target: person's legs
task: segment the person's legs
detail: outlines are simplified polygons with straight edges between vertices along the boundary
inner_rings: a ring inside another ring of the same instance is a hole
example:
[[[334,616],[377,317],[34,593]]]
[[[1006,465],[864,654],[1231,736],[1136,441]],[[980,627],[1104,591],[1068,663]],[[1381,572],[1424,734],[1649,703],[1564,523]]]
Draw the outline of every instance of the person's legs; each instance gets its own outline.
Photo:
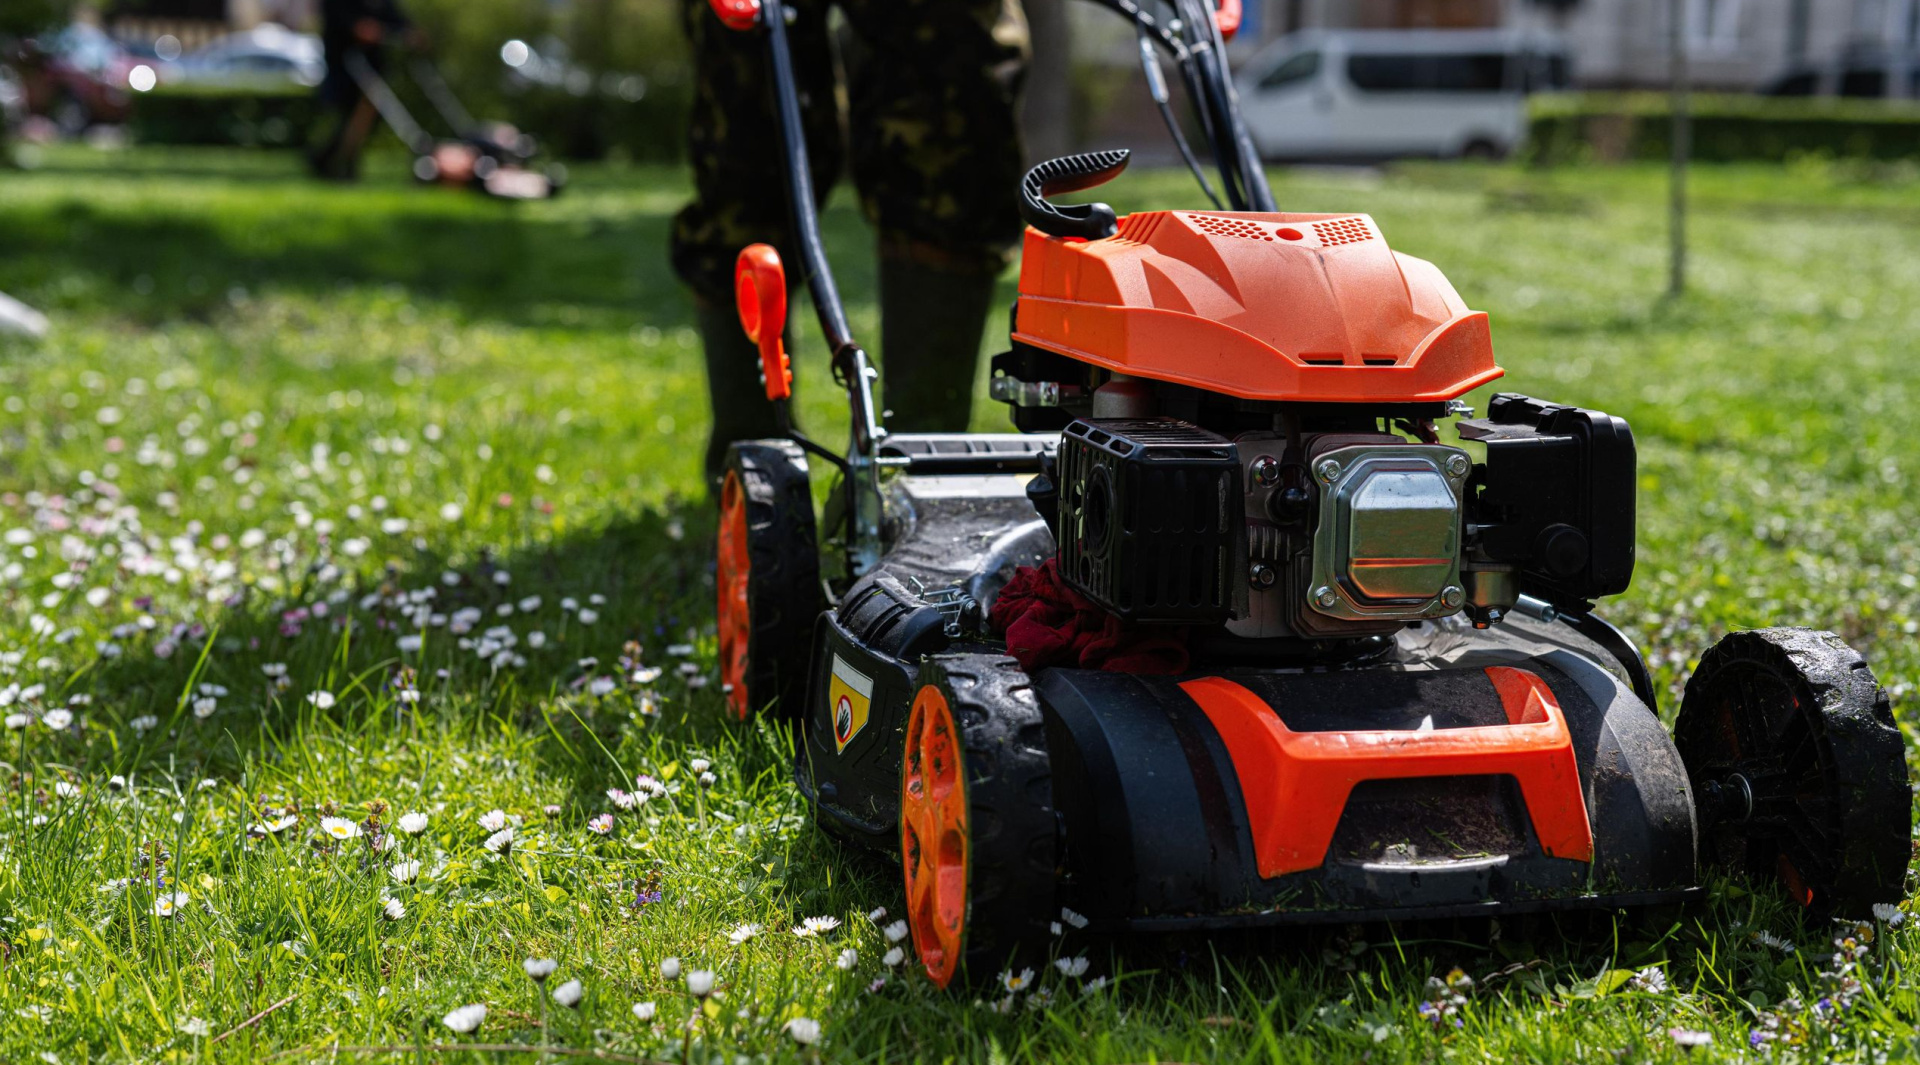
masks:
[[[1014,0],[845,0],[849,21],[867,49],[864,62],[850,74],[854,171],[866,212],[879,230],[882,380],[889,427],[901,431],[964,430],[968,426],[982,332],[991,313],[994,285],[1020,232],[1016,198],[1022,155],[1015,117],[1018,90],[1028,57],[1024,20]]]
[[[773,410],[760,385],[757,348],[744,337],[734,311],[733,270],[740,249],[757,241],[778,247],[793,282],[800,280],[799,260],[790,240],[783,158],[762,35],[728,30],[718,21],[706,0],[684,0],[683,20],[694,58],[695,92],[689,131],[696,196],[674,219],[670,253],[674,270],[692,290],[706,359],[713,424],[706,449],[705,470],[710,487],[718,475],[729,442],[774,434]],[[825,5],[817,0],[802,0],[788,35],[802,99],[815,194],[823,202],[839,169],[841,156]],[[801,311],[796,299],[789,317]]]

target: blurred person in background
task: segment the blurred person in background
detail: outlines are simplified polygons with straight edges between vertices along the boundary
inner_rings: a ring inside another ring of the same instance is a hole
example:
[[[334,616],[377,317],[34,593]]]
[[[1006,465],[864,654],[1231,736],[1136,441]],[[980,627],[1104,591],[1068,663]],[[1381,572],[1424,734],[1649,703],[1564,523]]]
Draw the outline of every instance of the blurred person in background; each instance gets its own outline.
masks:
[[[1016,201],[1022,156],[1014,114],[1029,51],[1024,17],[1015,0],[837,0],[857,47],[847,61],[848,136],[842,137],[827,0],[789,0],[798,17],[788,31],[817,196],[824,202],[848,155],[863,211],[877,232],[881,316],[880,355],[889,428],[898,431],[964,430],[969,424],[979,347],[996,280],[1022,232]],[[763,37],[726,29],[704,0],[682,0],[685,28],[694,56],[695,90],[690,132],[695,198],[675,218],[671,240],[672,266],[693,292],[706,359],[713,424],[704,462],[710,486],[719,473],[729,441],[774,435],[772,408],[759,384],[757,348],[742,333],[734,308],[733,266],[742,247],[761,240],[779,248],[796,287],[801,281],[783,185],[784,166]]]
[[[378,112],[347,68],[348,55],[358,54],[375,72],[384,73],[385,42],[393,36],[415,32],[396,0],[322,0],[321,13],[325,76],[316,91],[324,108],[334,110],[333,130],[327,141],[308,158],[316,175],[331,180],[348,181],[357,180],[363,148],[378,124]]]

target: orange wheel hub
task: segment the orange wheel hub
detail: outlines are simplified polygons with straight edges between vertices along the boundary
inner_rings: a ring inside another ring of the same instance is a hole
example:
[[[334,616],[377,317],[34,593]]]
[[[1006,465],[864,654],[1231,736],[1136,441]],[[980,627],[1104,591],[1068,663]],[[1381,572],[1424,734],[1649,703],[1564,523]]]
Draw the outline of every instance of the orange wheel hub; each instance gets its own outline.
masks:
[[[906,733],[902,783],[901,840],[908,921],[916,950],[927,974],[936,985],[945,988],[956,973],[960,959],[967,908],[969,835],[966,795],[961,776],[959,738],[945,694],[930,684],[919,691],[913,704]]]
[[[735,471],[726,474],[722,489],[717,558],[717,579],[718,593],[717,616],[720,668],[729,709],[736,718],[744,720],[750,711],[747,672],[751,627],[748,596],[750,557],[748,546],[748,525],[744,490]]]

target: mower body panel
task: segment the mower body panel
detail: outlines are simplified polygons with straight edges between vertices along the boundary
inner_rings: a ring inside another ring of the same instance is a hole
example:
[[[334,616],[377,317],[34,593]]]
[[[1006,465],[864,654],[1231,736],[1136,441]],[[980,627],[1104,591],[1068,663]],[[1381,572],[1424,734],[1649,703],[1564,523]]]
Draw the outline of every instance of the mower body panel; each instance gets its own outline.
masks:
[[[1392,251],[1367,215],[1163,211],[1128,215],[1112,238],[1089,241],[1026,230],[1013,341],[1124,374],[1195,387],[1248,400],[1361,403],[1433,402],[1454,399],[1499,377],[1486,314],[1470,310],[1440,271],[1429,262]]]
[[[1694,806],[1684,768],[1656,714],[1633,691],[1634,667],[1566,621],[1520,613],[1483,632],[1453,618],[1403,628],[1385,655],[1342,669],[1206,668],[1166,677],[1063,668],[1042,669],[1030,679],[1044,716],[1062,848],[1060,901],[1106,927],[1158,930],[1432,917],[1642,904],[1681,899],[1697,891]],[[1004,653],[976,628],[953,624],[952,595],[988,608],[1014,569],[1052,556],[1054,540],[1026,500],[1022,475],[898,476],[887,488],[893,547],[814,627],[813,670],[795,778],[830,830],[876,850],[897,848],[903,735],[926,656],[961,651]],[[1234,750],[1192,692],[1197,678],[1220,678],[1249,692],[1294,733],[1430,735],[1452,729],[1495,731],[1520,719],[1491,677],[1502,670],[1534,677],[1552,702],[1572,759],[1560,796],[1580,811],[1589,849],[1545,847],[1522,788],[1498,763],[1470,774],[1364,780],[1319,815],[1338,820],[1323,857],[1303,868],[1265,876],[1257,836],[1260,789],[1275,786],[1275,766]]]

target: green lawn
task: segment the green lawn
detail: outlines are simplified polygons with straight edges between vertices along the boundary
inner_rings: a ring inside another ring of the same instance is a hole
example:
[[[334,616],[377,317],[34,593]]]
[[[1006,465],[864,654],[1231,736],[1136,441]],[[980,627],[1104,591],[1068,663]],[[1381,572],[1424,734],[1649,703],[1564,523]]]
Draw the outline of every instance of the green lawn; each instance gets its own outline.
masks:
[[[391,159],[361,188],[317,187],[268,155],[55,151],[33,173],[0,173],[0,288],[48,311],[55,333],[38,347],[0,337],[0,677],[7,786],[0,798],[0,1061],[538,1061],[534,1051],[429,1049],[435,1044],[540,1044],[648,1060],[1495,1061],[1894,1058],[1920,1056],[1919,937],[1883,926],[1844,988],[1829,976],[1834,928],[1802,923],[1767,891],[1715,880],[1710,904],[1682,914],[1115,943],[1063,940],[1092,967],[1009,999],[942,993],[883,960],[889,945],[869,910],[900,906],[894,869],[822,837],[787,779],[788,736],[723,722],[712,660],[710,521],[697,482],[705,399],[686,301],[665,266],[664,234],[684,187],[677,171],[585,170],[562,200],[514,207],[408,185]],[[1609,610],[1644,642],[1672,710],[1692,660],[1727,628],[1793,623],[1834,628],[1867,652],[1905,717],[1920,677],[1920,440],[1913,411],[1920,402],[1920,176],[1811,164],[1698,172],[1692,293],[1664,302],[1664,181],[1660,170],[1410,167],[1376,175],[1277,173],[1276,194],[1289,209],[1371,211],[1398,249],[1438,261],[1471,306],[1491,311],[1507,387],[1624,414],[1641,445],[1640,564],[1635,587]],[[827,221],[857,333],[875,335],[872,258],[844,194]],[[1197,204],[1180,174],[1138,174],[1102,191],[1121,209]],[[812,347],[798,365],[809,425],[836,439],[833,387]],[[1476,980],[1436,1026],[1420,1015],[1429,979],[1459,968]],[[545,1000],[521,962],[556,958],[548,989],[579,980],[577,1009]],[[645,775],[665,791],[628,810],[608,798]],[[695,1024],[684,973],[718,974]],[[442,1018],[477,1002],[486,1019],[462,1035]],[[805,917],[839,918],[825,935],[790,932]],[[1712,1037],[1689,1050],[1671,1030]]]

